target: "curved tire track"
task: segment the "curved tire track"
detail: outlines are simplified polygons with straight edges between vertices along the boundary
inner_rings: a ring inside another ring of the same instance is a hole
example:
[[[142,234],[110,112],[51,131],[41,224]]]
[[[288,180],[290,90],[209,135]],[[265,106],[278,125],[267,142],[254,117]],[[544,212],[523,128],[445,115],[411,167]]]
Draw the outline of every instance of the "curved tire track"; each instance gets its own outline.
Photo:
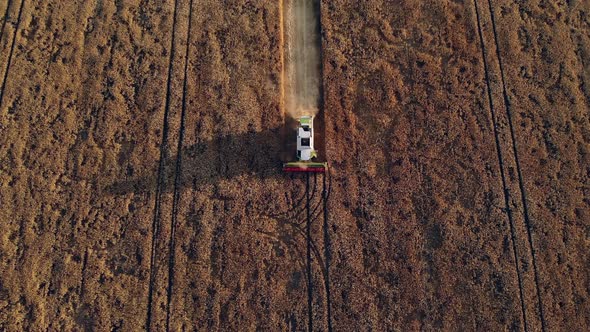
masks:
[[[307,259],[307,283],[308,305],[308,331],[313,331],[313,307],[312,309],[313,301],[313,292],[312,271],[311,248],[311,228],[310,199],[309,186],[310,182],[309,173],[307,173],[306,176],[306,225]]]
[[[324,283],[326,316],[326,322],[328,331],[332,331],[331,295],[330,286],[330,276],[329,272],[331,253],[329,226],[329,209],[328,202],[332,187],[331,176],[328,171],[327,174],[323,174],[321,198],[316,207],[312,211],[310,196],[310,185],[309,172],[306,176],[306,204],[305,233],[307,249],[306,261],[308,308],[308,330],[313,332],[313,294],[312,251],[317,257]],[[322,226],[323,234],[324,258],[321,257],[322,254],[312,240],[311,227],[314,221],[318,220],[323,213],[323,222]],[[301,224],[294,223],[294,228]],[[315,181],[317,175],[313,173]],[[321,205],[322,209],[318,210]]]
[[[324,249],[325,276],[324,280],[325,284],[326,297],[327,317],[328,331],[331,332],[332,330],[331,302],[330,283],[330,277],[329,272],[331,255],[331,251],[329,229],[328,203],[328,199],[330,194],[331,186],[331,176],[329,179],[329,186],[327,191],[326,188],[326,174],[324,174],[323,179],[322,202],[323,200],[323,212],[324,216],[323,221]],[[328,174],[329,177],[329,171]]]

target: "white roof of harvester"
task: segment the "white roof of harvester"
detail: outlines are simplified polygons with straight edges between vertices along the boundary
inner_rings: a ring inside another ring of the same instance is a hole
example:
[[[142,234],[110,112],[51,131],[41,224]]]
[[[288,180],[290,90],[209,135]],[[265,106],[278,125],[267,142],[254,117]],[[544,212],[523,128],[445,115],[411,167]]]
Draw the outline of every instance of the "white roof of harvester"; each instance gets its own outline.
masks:
[[[297,144],[298,158],[302,161],[310,161],[315,155],[313,140],[313,116],[304,116],[299,119],[300,125],[298,129]]]

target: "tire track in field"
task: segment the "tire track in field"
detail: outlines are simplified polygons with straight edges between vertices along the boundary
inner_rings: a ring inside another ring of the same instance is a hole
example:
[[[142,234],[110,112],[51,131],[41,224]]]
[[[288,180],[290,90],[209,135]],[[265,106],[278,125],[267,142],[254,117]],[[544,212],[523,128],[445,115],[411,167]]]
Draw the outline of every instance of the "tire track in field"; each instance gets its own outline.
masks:
[[[0,108],[2,107],[5,89],[9,71],[16,42],[16,38],[19,26],[21,21],[24,4],[24,0],[21,0],[20,6],[16,24],[14,29],[10,51],[5,69],[3,80],[0,89]],[[17,256],[17,260],[21,261],[24,255],[25,249],[24,250],[25,225],[25,221],[21,219],[19,226],[19,232],[18,230],[20,244]],[[9,7],[7,7],[7,12],[8,14]]]
[[[80,283],[79,298],[83,300],[86,290],[86,274],[88,258],[88,249],[86,249],[84,253],[82,264],[82,266],[80,276]]]
[[[531,254],[534,276],[534,280],[537,294],[539,310],[541,322],[541,327],[542,331],[546,331],[546,326],[543,308],[542,298],[540,292],[538,270],[536,262],[536,255],[532,237],[532,233],[529,214],[526,194],[520,163],[517,151],[515,133],[512,118],[512,114],[510,101],[508,97],[505,81],[505,77],[498,39],[494,10],[493,11],[492,0],[488,0],[489,9],[490,13],[496,51],[496,55],[498,59],[502,86],[503,101],[505,105],[509,127],[513,153],[515,158],[518,180],[523,208],[524,219],[527,233],[527,238]]]
[[[162,140],[160,144],[160,156],[157,176],[157,180],[155,198],[154,216],[152,224],[152,232],[150,264],[150,273],[148,289],[148,300],[146,318],[146,330],[151,331],[152,313],[152,309],[153,291],[156,271],[155,268],[156,244],[160,228],[161,214],[161,199],[163,191],[164,179],[164,164],[168,157],[168,140],[169,120],[171,93],[171,87],[173,63],[175,51],[175,39],[179,1],[175,0],[174,3],[172,31],[170,36],[171,40],[170,49],[165,102],[163,127],[162,130]]]
[[[279,219],[290,219],[299,220],[302,213],[306,210],[306,205],[302,203],[306,198],[308,188],[306,188],[301,197],[297,199],[295,204],[287,211],[282,213],[274,214],[267,214],[267,216],[272,218]],[[313,201],[316,194],[317,188],[317,180],[314,173],[314,183],[311,195],[310,201],[314,202]],[[303,223],[304,221],[298,222],[296,223]]]
[[[331,332],[332,330],[331,303],[330,282],[329,271],[331,255],[331,251],[329,231],[328,203],[328,199],[330,194],[331,186],[331,176],[330,179],[330,185],[328,189],[326,187],[326,176],[329,176],[329,171],[325,171],[328,173],[323,175],[323,188],[322,192],[323,208],[323,223],[324,247],[325,279],[324,277],[326,295],[327,317],[328,331]]]
[[[323,222],[322,228],[323,232],[324,258],[324,285],[326,296],[326,316],[328,332],[333,332],[332,322],[331,297],[330,280],[331,248],[331,244],[329,226],[329,210],[328,201],[331,193],[332,185],[332,176],[328,167],[323,174],[322,183]],[[323,1],[319,0],[315,7],[317,14],[317,28],[316,30],[319,35],[318,42],[319,70],[319,97],[321,108],[321,114],[323,126],[324,149],[324,157],[327,157],[326,148],[326,120],[324,92],[324,70],[323,61],[324,53],[322,40],[324,35],[322,24],[322,11]]]
[[[9,71],[12,60],[14,49],[16,42],[16,38],[19,26],[20,26],[24,4],[24,0],[21,0],[19,9],[17,19],[14,30],[13,35],[12,41],[8,58],[1,87],[0,88],[0,107],[2,106],[5,89]],[[7,6],[7,8],[5,16],[5,20],[2,26],[2,34],[4,30],[8,16],[9,11],[12,0]]]
[[[309,173],[306,173],[306,233],[307,251],[306,255],[307,265],[307,284],[308,306],[308,331],[313,331],[313,317],[312,313],[313,291],[312,272],[311,249],[311,226],[310,195],[309,190],[310,184],[310,180]]]
[[[184,139],[185,127],[186,103],[188,72],[189,53],[191,38],[193,0],[190,0],[189,5],[188,27],[187,34],[187,42],[185,50],[185,54],[184,75],[181,108],[181,113],[176,163],[173,194],[172,215],[171,227],[169,243],[168,281],[167,294],[166,331],[170,331],[170,311],[174,281],[175,255],[176,244],[175,239],[178,215],[178,205],[180,197],[179,190],[181,178],[182,166],[182,148]]]
[[[307,284],[308,306],[308,330],[313,332],[313,289],[312,252],[317,257],[324,283],[326,312],[326,322],[328,331],[332,331],[331,300],[329,267],[331,254],[330,249],[329,223],[328,210],[328,202],[331,191],[331,175],[323,173],[321,199],[312,211],[311,204],[309,173],[306,173],[306,204],[305,208],[306,212],[306,224],[305,233],[307,248],[307,254],[306,258],[307,268]],[[314,222],[319,219],[323,213],[323,221],[322,228],[323,232],[324,258],[322,259],[320,250],[313,243],[311,231],[311,227]],[[314,183],[317,179],[317,174],[314,173]]]
[[[515,262],[515,267],[517,274],[520,299],[525,332],[528,331],[528,326],[526,314],[526,308],[524,300],[522,274],[519,264],[518,256],[518,252],[516,244],[516,238],[515,227],[511,208],[509,203],[510,199],[509,189],[508,191],[506,176],[504,170],[504,162],[501,149],[497,118],[494,107],[489,74],[488,65],[486,57],[486,52],[480,16],[480,10],[476,0],[474,0],[475,11],[478,31],[481,47],[481,54],[484,67],[484,74],[486,83],[488,99],[493,126],[494,135],[497,154],[503,189],[505,205],[509,221],[513,254]]]
[[[0,30],[0,45],[4,34],[5,27],[8,20],[8,16],[9,14],[10,8],[12,5],[12,0],[9,0],[6,8],[4,18],[1,29]]]

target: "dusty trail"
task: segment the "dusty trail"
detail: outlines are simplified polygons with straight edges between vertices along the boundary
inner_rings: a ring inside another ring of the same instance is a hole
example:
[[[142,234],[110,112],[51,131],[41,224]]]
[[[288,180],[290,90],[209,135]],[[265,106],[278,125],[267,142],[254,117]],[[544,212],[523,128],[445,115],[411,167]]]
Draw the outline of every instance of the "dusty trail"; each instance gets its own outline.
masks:
[[[284,83],[286,92],[285,99],[286,112],[293,118],[297,118],[303,115],[317,115],[320,109],[320,88],[321,80],[320,75],[321,71],[320,52],[321,43],[319,35],[319,0],[283,0],[284,19],[285,65]]]

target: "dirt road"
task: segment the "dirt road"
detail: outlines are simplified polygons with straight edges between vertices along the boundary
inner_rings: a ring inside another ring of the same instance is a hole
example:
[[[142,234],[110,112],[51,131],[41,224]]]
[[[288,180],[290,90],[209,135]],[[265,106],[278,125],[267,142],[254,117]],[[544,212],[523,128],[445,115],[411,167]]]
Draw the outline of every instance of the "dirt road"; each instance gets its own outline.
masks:
[[[282,1],[109,1],[0,0],[0,228],[0,330],[307,330],[311,324],[314,330],[586,330],[590,325],[590,132],[589,105],[590,4],[586,1],[443,0],[435,1],[321,1],[322,89],[321,130],[330,171],[325,177],[280,174],[284,129]],[[309,214],[311,238],[305,233]]]

